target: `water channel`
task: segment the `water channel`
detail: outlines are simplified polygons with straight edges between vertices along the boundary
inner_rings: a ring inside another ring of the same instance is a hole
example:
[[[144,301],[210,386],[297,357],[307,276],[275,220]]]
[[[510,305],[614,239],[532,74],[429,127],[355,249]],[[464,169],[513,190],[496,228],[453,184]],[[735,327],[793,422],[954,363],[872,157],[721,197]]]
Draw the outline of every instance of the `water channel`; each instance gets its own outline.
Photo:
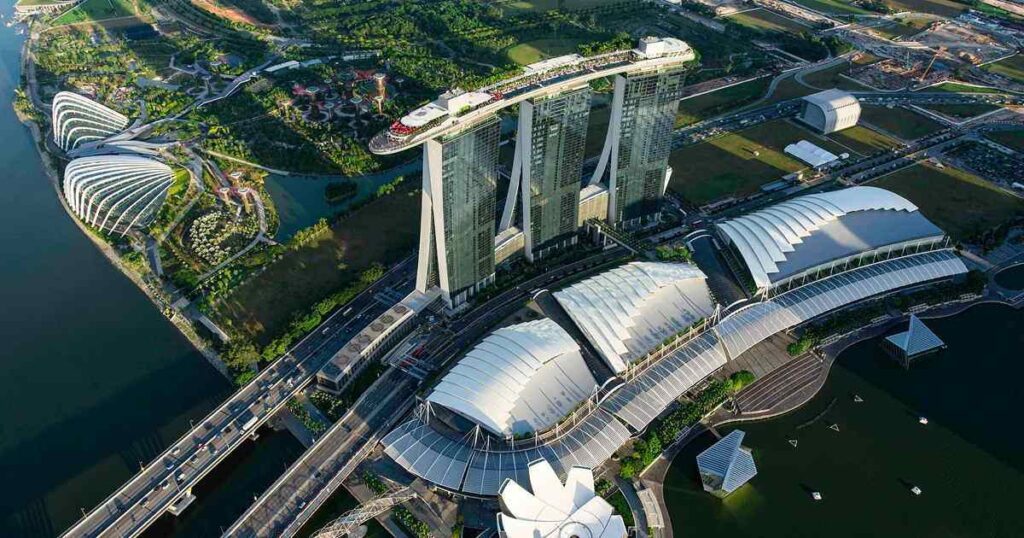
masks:
[[[786,537],[933,536],[1024,536],[1024,520],[1019,511],[1019,499],[1024,487],[1024,434],[1017,426],[1021,401],[1016,383],[1024,377],[1021,350],[1024,346],[1024,313],[998,304],[978,305],[959,315],[925,322],[949,345],[947,349],[924,358],[905,371],[883,352],[877,338],[859,343],[841,353],[823,390],[798,411],[772,420],[740,426],[747,434],[744,445],[752,448],[759,474],[748,484],[723,501],[701,491],[693,458],[715,439],[709,434],[690,444],[675,460],[665,481],[666,499],[676,536]],[[815,503],[809,492],[820,491],[824,500]],[[923,490],[919,497],[911,493],[913,485]],[[928,425],[918,423],[921,416],[928,418]]]

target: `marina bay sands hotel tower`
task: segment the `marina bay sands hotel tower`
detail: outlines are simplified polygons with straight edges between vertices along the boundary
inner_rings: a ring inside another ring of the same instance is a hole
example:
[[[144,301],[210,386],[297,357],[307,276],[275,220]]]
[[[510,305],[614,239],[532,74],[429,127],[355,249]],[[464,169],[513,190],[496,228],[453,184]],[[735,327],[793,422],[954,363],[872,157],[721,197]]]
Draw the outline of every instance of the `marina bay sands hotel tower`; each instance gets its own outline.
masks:
[[[674,38],[643,38],[636,48],[587,57],[572,54],[529,65],[517,75],[476,91],[448,91],[436,100],[410,112],[371,140],[370,150],[380,155],[424,145],[421,227],[417,288],[424,291],[437,286],[448,307],[457,309],[478,291],[494,282],[495,265],[520,250],[530,262],[576,242],[577,231],[587,219],[597,218],[619,227],[632,228],[656,218],[671,171],[668,160],[675,118],[683,86],[683,69],[696,55],[686,43]],[[591,102],[590,81],[614,76],[610,121],[596,169],[585,183],[583,176],[584,153]],[[499,111],[519,104],[519,119],[509,188],[500,215],[497,208],[498,190]]]

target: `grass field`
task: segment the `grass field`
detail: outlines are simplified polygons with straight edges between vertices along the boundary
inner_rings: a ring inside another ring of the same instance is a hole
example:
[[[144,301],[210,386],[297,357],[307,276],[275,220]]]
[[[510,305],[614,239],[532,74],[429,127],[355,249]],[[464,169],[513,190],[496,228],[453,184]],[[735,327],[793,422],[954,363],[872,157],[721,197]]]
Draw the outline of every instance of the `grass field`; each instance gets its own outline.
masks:
[[[862,155],[868,155],[881,150],[888,150],[900,146],[900,142],[882,133],[858,125],[835,133],[829,134],[828,138],[839,144],[845,146]]]
[[[866,91],[866,87],[841,75],[848,73],[851,68],[851,63],[845,62],[832,67],[811,73],[804,76],[803,80],[807,83],[822,89],[838,88],[846,90],[857,91]]]
[[[418,236],[420,196],[418,190],[402,190],[363,207],[332,226],[332,233],[296,250],[289,251],[282,259],[268,266],[266,270],[247,282],[216,306],[218,321],[228,323],[238,332],[251,338],[260,345],[264,345],[284,329],[297,312],[303,312],[319,300],[357,280],[361,272],[375,263],[391,264],[413,251]]]
[[[987,70],[1013,79],[1019,81],[1024,82],[1024,55],[1018,54],[1016,55],[985,66]]]
[[[805,168],[802,163],[783,153],[785,145],[805,139],[836,153],[844,151],[841,147],[785,120],[776,120],[705,142],[683,148],[672,153],[669,160],[674,172],[669,187],[694,204],[701,205],[728,196],[743,196],[756,192],[761,185],[776,180],[789,173]]]
[[[828,14],[837,14],[841,15],[850,14],[867,14],[871,12],[840,0],[794,0],[794,3],[801,5],[813,10]]]
[[[762,96],[770,83],[769,77],[759,79],[732,86],[695,97],[681,100],[676,122],[677,126],[689,125],[739,106],[753,101]]]
[[[929,164],[917,164],[881,178],[870,184],[890,190],[905,197],[919,207],[922,213],[957,240],[966,239],[1000,224],[1024,209],[1024,201],[1005,193],[983,179],[958,169],[948,167],[939,169]]]
[[[966,4],[959,3],[954,0],[887,0],[887,3],[893,7],[898,11],[907,11],[927,13],[948,17],[955,17],[969,8]]]
[[[729,20],[745,26],[761,30],[784,32],[798,34],[802,32],[809,31],[809,27],[799,23],[792,19],[782,16],[764,9],[759,8],[735,14],[728,17]]]
[[[992,88],[980,87],[964,84],[947,82],[922,89],[919,91],[926,92],[939,92],[962,93],[1000,93],[999,90]]]
[[[998,106],[981,103],[972,103],[970,104],[942,104],[930,105],[922,107],[956,119],[968,119],[999,109]]]
[[[109,19],[136,15],[131,0],[87,0],[61,15],[52,23],[56,26]]]
[[[521,65],[526,65],[550,58],[577,52],[581,40],[574,38],[547,38],[521,43],[508,49],[506,55],[512,61]]]
[[[899,107],[890,108],[879,106],[863,106],[861,115],[861,119],[890,133],[905,140],[914,140],[938,131],[942,129],[942,125],[935,121],[915,112]]]
[[[1015,130],[1011,131],[1002,131],[986,133],[986,137],[998,143],[1022,153],[1024,153],[1024,130]]]
[[[560,7],[565,10],[575,10],[601,6],[609,2],[606,0],[515,0],[500,4],[501,7],[508,8],[520,11],[549,11]]]

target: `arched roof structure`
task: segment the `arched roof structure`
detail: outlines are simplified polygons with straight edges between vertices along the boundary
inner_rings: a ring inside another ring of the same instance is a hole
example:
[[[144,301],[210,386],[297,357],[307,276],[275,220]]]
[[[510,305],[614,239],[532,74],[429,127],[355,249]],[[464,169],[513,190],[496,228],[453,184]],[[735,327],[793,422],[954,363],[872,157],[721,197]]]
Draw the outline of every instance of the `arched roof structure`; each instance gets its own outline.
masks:
[[[614,514],[612,506],[595,492],[593,472],[588,468],[574,467],[569,470],[564,485],[548,462],[542,459],[530,463],[528,469],[530,490],[510,479],[506,479],[499,492],[503,513],[497,514],[497,524],[500,531],[509,538],[536,538],[540,537],[563,538],[577,537],[596,538],[625,538],[627,532],[623,517]]]
[[[804,105],[800,119],[825,134],[831,133],[855,126],[859,120],[861,109],[860,104],[856,97],[845,91],[834,88],[803,97]]]
[[[910,243],[932,243],[943,239],[945,234],[921,214],[916,206],[901,196],[886,190],[874,187],[859,186],[840,190],[801,196],[744,216],[718,223],[717,227],[726,241],[734,246],[742,257],[759,289],[772,287],[829,263],[894,245],[901,246]]]
[[[550,319],[542,319],[496,330],[466,354],[444,377],[427,398],[428,402],[442,405],[468,418],[488,430],[500,436],[542,431],[555,424],[592,393],[597,384],[580,353],[579,347],[567,332]]]
[[[138,156],[115,155],[78,158],[72,161],[65,169],[63,185],[64,196],[73,212],[86,223],[101,229],[123,234],[132,228],[148,225],[165,199],[167,191],[173,180],[173,173],[170,167],[158,161]]]
[[[554,294],[557,300],[610,366],[617,372],[623,371],[631,361],[641,356],[667,338],[685,329],[714,310],[714,303],[705,281],[706,277],[695,265],[675,263],[633,262],[591,277]]]
[[[75,93],[62,91],[53,98],[51,115],[52,121],[54,142],[65,151],[76,149],[83,144],[105,139],[124,130],[129,122],[127,117],[101,104]]]

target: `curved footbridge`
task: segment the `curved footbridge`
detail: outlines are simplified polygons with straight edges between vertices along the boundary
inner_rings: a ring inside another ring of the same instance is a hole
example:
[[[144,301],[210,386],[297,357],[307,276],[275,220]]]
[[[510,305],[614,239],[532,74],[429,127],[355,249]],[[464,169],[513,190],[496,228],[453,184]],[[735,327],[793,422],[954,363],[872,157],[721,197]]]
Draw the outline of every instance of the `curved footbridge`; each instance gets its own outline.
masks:
[[[505,444],[480,435],[458,435],[438,425],[424,411],[396,428],[381,441],[387,454],[412,474],[451,491],[473,496],[495,496],[504,480],[526,481],[529,462],[545,457],[562,475],[574,466],[596,467],[612,456],[632,436],[642,431],[678,398],[707,379],[714,372],[770,336],[859,301],[934,281],[952,278],[967,272],[966,266],[952,250],[942,249],[875,262],[806,284],[763,301],[749,304],[725,316],[719,321],[641,359],[622,376],[622,382],[587,403],[557,427],[533,439]]]

